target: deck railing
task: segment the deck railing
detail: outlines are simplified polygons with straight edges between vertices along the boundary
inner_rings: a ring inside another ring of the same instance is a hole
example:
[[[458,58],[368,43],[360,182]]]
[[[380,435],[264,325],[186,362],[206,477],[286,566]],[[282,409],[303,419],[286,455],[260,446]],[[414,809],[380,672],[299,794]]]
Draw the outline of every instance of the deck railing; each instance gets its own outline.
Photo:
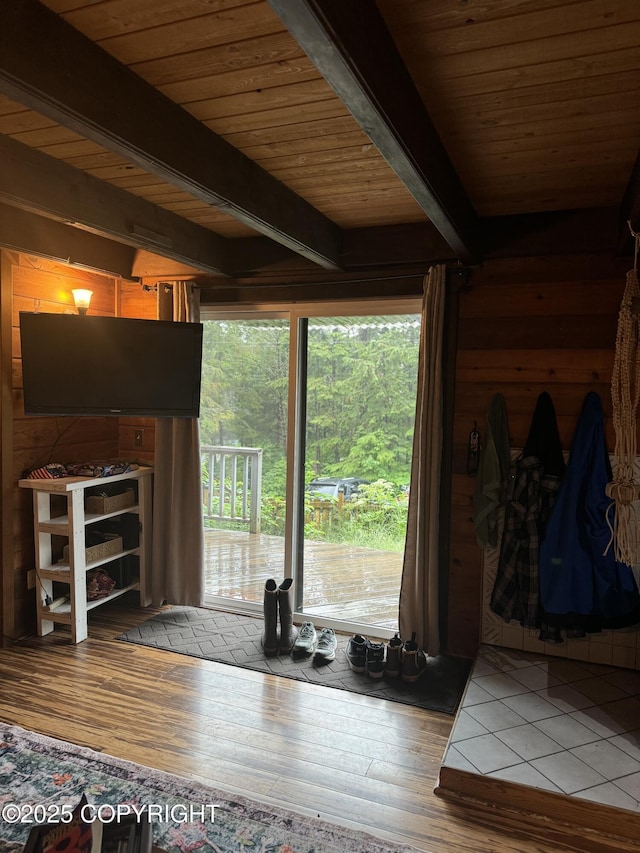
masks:
[[[248,524],[250,533],[259,534],[261,526],[260,506],[261,502],[262,449],[219,446],[201,446],[202,467],[203,511],[204,519],[244,523]]]

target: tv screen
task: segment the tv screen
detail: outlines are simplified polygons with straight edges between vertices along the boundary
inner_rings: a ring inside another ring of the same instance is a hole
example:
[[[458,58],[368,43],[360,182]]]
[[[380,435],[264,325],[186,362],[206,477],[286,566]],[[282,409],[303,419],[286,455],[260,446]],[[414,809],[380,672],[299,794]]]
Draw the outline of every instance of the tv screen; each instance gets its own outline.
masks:
[[[188,417],[199,417],[203,324],[93,316],[20,312],[20,325],[25,415]]]

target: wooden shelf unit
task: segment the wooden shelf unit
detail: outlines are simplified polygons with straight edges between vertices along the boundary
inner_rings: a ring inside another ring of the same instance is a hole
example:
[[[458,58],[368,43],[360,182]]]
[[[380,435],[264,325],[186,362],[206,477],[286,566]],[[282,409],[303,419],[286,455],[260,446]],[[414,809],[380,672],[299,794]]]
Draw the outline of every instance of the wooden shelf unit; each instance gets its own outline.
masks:
[[[88,637],[87,616],[88,611],[131,590],[138,590],[142,608],[150,605],[149,578],[149,565],[151,550],[151,500],[152,468],[141,467],[128,473],[101,478],[83,477],[70,477],[47,480],[31,479],[19,479],[19,487],[31,489],[33,493],[37,623],[39,637],[52,632],[56,624],[70,626],[72,643],[80,643]],[[86,526],[127,514],[138,514],[139,534],[137,545],[88,563],[86,559]],[[129,555],[137,555],[139,574],[137,580],[114,589],[107,595],[88,601],[86,591],[88,571],[118,560]],[[101,514],[85,512],[85,500],[87,490],[122,481],[137,481],[137,504]],[[68,562],[53,562],[52,536],[68,537]],[[51,517],[53,496],[65,496],[67,514]],[[69,586],[67,601],[56,603],[53,596],[53,582],[65,584]]]

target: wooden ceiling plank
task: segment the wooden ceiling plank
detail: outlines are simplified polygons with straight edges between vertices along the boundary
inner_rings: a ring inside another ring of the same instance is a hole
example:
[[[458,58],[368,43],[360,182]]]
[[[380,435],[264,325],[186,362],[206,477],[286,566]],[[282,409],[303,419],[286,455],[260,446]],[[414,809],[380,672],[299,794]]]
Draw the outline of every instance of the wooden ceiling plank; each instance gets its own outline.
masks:
[[[341,0],[269,0],[270,4],[371,139],[460,259],[467,262],[478,259],[479,253],[476,244],[476,215],[419,95],[376,6],[363,0],[346,3]]]
[[[339,268],[340,231],[332,222],[242,154],[206,128],[39,3],[33,0],[0,5],[0,91],[40,112],[202,200],[216,206],[255,229],[326,268]],[[163,133],[161,128],[171,128],[171,133]],[[179,141],[189,139],[188,147]]]
[[[475,51],[481,51],[508,46],[516,53],[524,43],[567,36],[582,45],[594,32],[617,26],[632,27],[640,22],[639,8],[636,0],[617,0],[612,5],[611,0],[583,0],[572,9],[566,2],[546,4],[542,8],[532,9],[529,4],[523,4],[521,8],[494,20],[474,19],[471,23],[461,22],[460,26],[433,29],[424,19],[411,14],[411,4],[403,4],[409,15],[394,19],[393,34],[405,43],[409,40],[417,40],[417,32],[431,34],[431,41],[437,41],[440,54],[451,54]],[[412,4],[419,9],[428,7],[430,3]],[[467,20],[473,19],[473,10],[468,8]]]
[[[180,4],[172,0],[136,0],[135,4],[128,0],[102,0],[92,3],[80,3],[76,0],[44,0],[44,4],[57,13],[62,15],[73,26],[82,31],[89,29],[92,40],[97,40],[171,23],[187,18],[196,18],[208,14],[218,13],[244,4],[247,0],[181,0]]]
[[[212,46],[236,42],[239,31],[245,39],[282,32],[282,24],[263,2],[253,0],[230,9],[207,13],[191,18],[186,18],[158,26],[151,25],[148,30],[125,33],[104,39],[95,39],[88,21],[82,31],[92,40],[97,42],[121,63],[127,66],[171,55],[198,50]],[[176,4],[176,8],[182,11],[181,4]]]
[[[557,80],[575,81],[579,87],[590,78],[602,75],[604,69],[610,74],[636,73],[638,66],[639,50],[637,44],[625,49],[617,49],[607,52],[599,52],[596,57],[587,54],[566,59],[549,60],[531,65],[515,64],[510,67],[479,71],[473,74],[466,74],[464,64],[450,62],[448,58],[441,64],[434,65],[433,60],[422,52],[406,58],[417,80],[428,72],[435,84],[430,91],[430,102],[442,92],[468,97],[505,91],[515,92],[534,86],[553,85]],[[452,69],[460,73],[452,74]]]
[[[191,52],[161,57],[146,62],[134,63],[129,67],[152,85],[157,86],[182,82],[188,79],[224,74],[231,72],[249,72],[253,69],[274,63],[298,60],[304,54],[288,32],[284,31],[246,39],[234,44],[215,45]]]
[[[167,256],[217,274],[230,275],[225,255],[226,241],[212,233],[193,226],[176,215],[103,182],[6,137],[0,137],[0,161],[4,164],[0,174],[0,198],[4,203],[121,241],[129,245],[161,252]]]
[[[436,35],[423,32],[413,34],[401,42],[401,49],[406,52],[408,67],[413,68],[409,57],[420,56],[423,61],[437,53],[439,69],[438,80],[444,77],[451,79],[515,68],[522,69],[559,61],[565,62],[572,59],[600,63],[599,55],[606,55],[614,51],[637,48],[639,39],[638,26],[624,23],[616,26],[603,26],[576,34],[572,33],[525,41],[512,46],[507,44],[476,50],[466,50],[463,40],[453,41],[448,51],[441,47]],[[535,71],[531,75],[535,81]]]
[[[294,90],[287,87],[296,87],[302,82],[315,83],[322,86],[324,82],[318,74],[317,70],[305,56],[301,60],[281,62],[253,69],[253,74],[245,70],[200,77],[169,84],[160,84],[156,87],[171,100],[184,106],[197,101],[212,100],[237,96],[243,96],[243,101],[260,96],[255,100],[263,109],[265,103],[289,103],[288,92]]]

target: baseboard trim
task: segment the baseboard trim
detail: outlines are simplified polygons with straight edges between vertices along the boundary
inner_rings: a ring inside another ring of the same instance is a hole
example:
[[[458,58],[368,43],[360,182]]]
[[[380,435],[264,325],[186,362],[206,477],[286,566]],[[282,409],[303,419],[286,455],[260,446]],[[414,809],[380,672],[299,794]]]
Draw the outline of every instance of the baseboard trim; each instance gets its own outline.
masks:
[[[465,812],[469,819],[487,826],[499,825],[518,833],[524,832],[559,845],[558,850],[575,851],[582,853],[637,853],[640,849],[640,814],[563,794],[548,791],[442,766],[434,792]]]

